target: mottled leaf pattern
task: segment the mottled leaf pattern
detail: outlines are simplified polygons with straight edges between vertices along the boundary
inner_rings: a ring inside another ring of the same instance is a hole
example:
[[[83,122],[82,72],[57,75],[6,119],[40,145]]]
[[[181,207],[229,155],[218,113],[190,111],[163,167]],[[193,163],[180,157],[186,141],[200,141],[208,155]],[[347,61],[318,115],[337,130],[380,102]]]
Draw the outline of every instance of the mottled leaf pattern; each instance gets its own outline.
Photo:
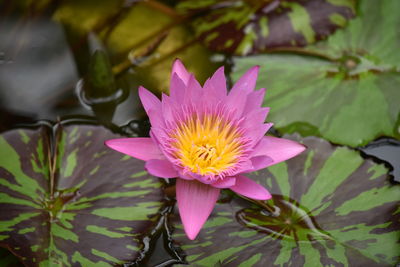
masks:
[[[334,34],[328,41],[309,48],[305,51],[325,57],[325,59],[287,54],[266,55],[247,58],[237,58],[236,63],[237,71],[234,76],[235,80],[250,66],[261,65],[261,73],[258,83],[258,87],[264,87],[268,89],[264,104],[271,107],[270,119],[277,129],[283,132],[300,132],[304,135],[319,135],[335,143],[356,146],[364,145],[381,135],[400,137],[399,117],[400,107],[399,103],[400,97],[400,54],[399,45],[400,33],[398,29],[400,18],[397,13],[400,8],[400,1],[380,1],[366,0],[361,2],[360,18],[352,20],[347,28]]]
[[[83,33],[94,32],[103,43],[110,55],[114,73],[117,77],[117,81],[125,83],[130,81],[129,90],[136,88],[141,85],[153,91],[168,92],[170,73],[173,60],[179,58],[185,62],[191,62],[188,69],[194,73],[199,80],[203,82],[213,73],[220,64],[215,64],[215,60],[211,60],[211,53],[184,24],[174,20],[174,18],[145,2],[139,1],[128,3],[122,1],[71,0],[62,3],[55,13],[54,18],[74,33]],[[80,45],[84,36],[72,41],[72,47]],[[134,68],[135,72],[125,72],[130,67]],[[70,35],[70,39],[77,38]],[[77,54],[77,61],[81,60]],[[87,64],[86,60],[81,64]]]
[[[189,0],[181,2],[178,7],[182,13],[200,13],[209,12],[205,16],[201,16],[193,22],[196,33],[208,46],[214,50],[242,55],[258,53],[269,48],[293,46],[303,46],[325,38],[338,28],[346,25],[348,19],[353,18],[355,1],[351,0],[290,0],[254,1],[238,0],[220,1],[216,0],[206,1],[198,1]]]
[[[0,240],[2,246],[6,246],[19,256],[27,266],[108,266],[122,263],[136,258],[141,247],[141,237],[149,231],[159,216],[157,214],[164,202],[160,180],[147,174],[143,169],[144,163],[106,148],[103,144],[105,139],[119,137],[101,126],[81,125],[64,125],[58,124],[53,128],[44,124],[36,129],[19,129],[6,132],[0,136],[0,218]]]
[[[387,167],[362,158],[358,152],[345,147],[336,147],[321,139],[309,137],[302,140],[308,149],[300,155],[290,160],[248,175],[253,179],[270,189],[274,196],[268,204],[276,207],[276,213],[273,217],[266,209],[236,197],[229,201],[222,197],[199,236],[194,242],[190,242],[183,233],[182,226],[178,224],[174,236],[187,255],[186,259],[191,266],[212,266],[220,261],[222,266],[379,266],[393,266],[399,259],[400,216],[399,209],[400,186],[391,184],[388,178]]]

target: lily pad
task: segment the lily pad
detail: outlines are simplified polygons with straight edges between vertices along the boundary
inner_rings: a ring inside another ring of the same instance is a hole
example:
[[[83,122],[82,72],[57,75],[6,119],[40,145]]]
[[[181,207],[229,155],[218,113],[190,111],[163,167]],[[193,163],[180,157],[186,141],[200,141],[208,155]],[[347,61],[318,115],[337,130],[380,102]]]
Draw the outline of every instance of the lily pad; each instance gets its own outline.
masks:
[[[80,46],[88,33],[95,33],[109,53],[117,84],[130,89],[135,88],[141,85],[155,92],[168,92],[169,82],[172,63],[177,57],[187,63],[188,68],[203,83],[221,64],[216,63],[211,53],[194,35],[190,30],[182,17],[170,7],[153,1],[146,1],[127,3],[123,1],[96,1],[90,0],[78,1],[74,0],[63,3],[57,10],[53,18],[63,24],[68,30],[69,39],[73,48]],[[80,50],[74,49],[76,61],[82,61],[81,65],[87,65],[87,60],[81,59],[89,56]]]
[[[141,85],[156,92],[168,92],[171,67],[173,61],[177,58],[189,63],[188,67],[191,72],[195,73],[197,78],[203,82],[215,71],[218,65],[211,61],[211,53],[197,39],[183,23],[181,18],[177,17],[172,17],[150,6],[144,2],[133,5],[117,25],[106,35],[102,32],[102,37],[116,62],[118,62],[114,68],[117,74],[121,73],[129,67],[135,70],[126,74],[130,76],[135,80],[136,86]]]
[[[257,85],[269,89],[264,104],[271,107],[269,118],[280,132],[299,132],[305,135],[319,135],[335,143],[356,146],[364,145],[382,135],[400,138],[399,120],[400,78],[400,51],[398,47],[400,17],[396,14],[400,7],[400,1],[379,1],[368,0],[360,2],[360,17],[351,21],[345,30],[337,32],[326,41],[315,46],[306,48],[303,52],[317,57],[294,54],[275,54],[235,59],[237,70],[234,75],[236,79],[250,66],[257,64],[261,65],[261,74]]]
[[[192,22],[197,35],[213,50],[242,55],[258,53],[270,48],[298,46],[303,46],[325,38],[337,29],[346,25],[348,20],[354,16],[355,0],[311,0],[303,1],[271,0],[267,1],[235,0],[222,1],[217,0],[205,1],[186,0],[181,2],[178,6],[182,13],[187,14],[200,13],[199,17]],[[208,11],[204,17],[200,15]]]
[[[9,130],[0,135],[0,227],[0,245],[9,248],[15,255],[19,256],[25,265],[33,266],[52,265],[71,266],[75,265],[90,266],[109,266],[134,260],[139,254],[142,244],[141,238],[150,231],[159,217],[158,213],[164,204],[161,181],[145,172],[143,162],[109,150],[103,144],[104,140],[119,137],[100,126],[59,123],[54,126],[43,122],[38,128]]]
[[[106,24],[111,19],[119,12],[123,9],[123,0],[109,1],[86,0],[82,1],[76,0],[70,0],[72,1],[62,2],[55,11],[53,15],[54,20],[58,21],[72,29],[76,31],[85,32],[89,32],[99,28],[104,24]]]
[[[210,218],[195,241],[190,241],[186,238],[178,219],[174,237],[187,255],[186,260],[192,266],[212,266],[220,261],[222,266],[392,266],[399,260],[400,212],[398,204],[400,193],[400,186],[391,184],[387,174],[388,169],[383,165],[361,157],[357,151],[344,147],[338,147],[315,137],[307,137],[301,141],[309,148],[304,153],[292,159],[248,175],[253,179],[268,188],[273,195],[272,200],[267,202],[261,202],[257,205],[236,197],[231,200],[223,199],[219,201]],[[267,203],[275,212],[271,213],[265,208]]]

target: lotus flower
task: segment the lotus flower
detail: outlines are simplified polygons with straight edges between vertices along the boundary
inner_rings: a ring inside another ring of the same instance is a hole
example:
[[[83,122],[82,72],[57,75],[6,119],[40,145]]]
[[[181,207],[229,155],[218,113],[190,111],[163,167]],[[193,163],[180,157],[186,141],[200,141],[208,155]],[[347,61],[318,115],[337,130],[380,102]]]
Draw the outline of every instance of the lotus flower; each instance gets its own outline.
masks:
[[[302,152],[306,147],[293,141],[264,135],[273,124],[264,122],[270,108],[260,107],[266,90],[263,88],[254,92],[259,66],[252,67],[239,79],[228,94],[223,67],[219,68],[211,78],[206,81],[202,88],[193,75],[188,72],[180,60],[176,60],[173,64],[169,96],[163,93],[161,101],[155,96],[143,87],[139,87],[139,96],[151,123],[150,138],[127,138],[107,140],[106,145],[115,150],[144,161],[146,170],[152,175],[163,178],[176,178],[176,195],[180,216],[186,233],[189,239],[194,239],[209,216],[218,198],[221,189],[227,188],[248,198],[259,200],[266,200],[272,197],[266,189],[243,174],[262,169],[293,157]]]

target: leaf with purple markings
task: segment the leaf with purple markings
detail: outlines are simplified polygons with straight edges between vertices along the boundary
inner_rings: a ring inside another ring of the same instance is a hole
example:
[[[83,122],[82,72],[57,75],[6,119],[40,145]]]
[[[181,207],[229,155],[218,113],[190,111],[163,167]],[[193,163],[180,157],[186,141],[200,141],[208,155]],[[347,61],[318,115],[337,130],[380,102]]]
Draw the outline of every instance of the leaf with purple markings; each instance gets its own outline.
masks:
[[[15,255],[19,256],[25,265],[34,266],[50,265],[65,266],[109,266],[134,260],[139,254],[142,236],[150,231],[159,217],[158,212],[164,204],[161,181],[147,174],[143,169],[143,162],[109,150],[103,144],[104,140],[119,137],[101,126],[57,124],[53,126],[42,124],[38,128],[9,130],[0,135],[0,227],[0,245],[9,248]]]
[[[309,148],[300,155],[292,159],[248,175],[248,176],[269,189],[273,196],[270,201],[253,204],[245,200],[235,197],[221,199],[195,241],[188,241],[177,218],[174,238],[187,255],[186,260],[192,266],[212,266],[220,261],[222,266],[372,266],[392,266],[399,260],[400,214],[399,204],[400,186],[391,183],[387,174],[388,170],[383,164],[377,164],[371,160],[362,158],[358,152],[345,147],[333,146],[324,140],[309,136],[301,141]]]
[[[325,38],[337,29],[345,26],[348,20],[354,16],[355,0],[349,0],[272,0],[268,1],[238,0],[218,1],[220,0],[202,1],[185,0],[177,6],[185,14],[206,14],[193,21],[194,28],[198,36],[213,50],[240,55],[255,54],[273,48],[280,47],[303,46]]]

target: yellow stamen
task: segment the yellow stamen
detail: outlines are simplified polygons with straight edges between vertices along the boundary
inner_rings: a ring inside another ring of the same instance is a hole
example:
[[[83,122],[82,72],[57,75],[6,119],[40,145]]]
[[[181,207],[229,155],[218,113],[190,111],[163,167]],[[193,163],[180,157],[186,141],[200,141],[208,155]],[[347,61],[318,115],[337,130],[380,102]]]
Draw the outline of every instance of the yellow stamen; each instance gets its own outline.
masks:
[[[235,165],[242,153],[242,146],[240,142],[240,134],[235,126],[219,117],[214,115],[205,115],[201,117],[194,115],[179,125],[171,137],[176,140],[173,145],[177,150],[175,153],[175,157],[180,160],[182,165],[195,173],[202,175],[217,175],[225,171]]]

